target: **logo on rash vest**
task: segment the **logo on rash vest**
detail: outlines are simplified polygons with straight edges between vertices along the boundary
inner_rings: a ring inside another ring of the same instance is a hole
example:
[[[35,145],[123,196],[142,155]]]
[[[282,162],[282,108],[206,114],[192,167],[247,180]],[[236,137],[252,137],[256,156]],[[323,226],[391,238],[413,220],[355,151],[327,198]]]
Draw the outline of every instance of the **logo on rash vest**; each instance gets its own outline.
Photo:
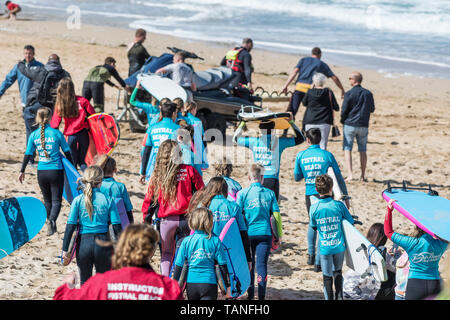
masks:
[[[127,283],[108,283],[107,288],[108,291],[107,296],[107,300],[160,300],[164,292],[164,288],[155,286],[137,284]]]

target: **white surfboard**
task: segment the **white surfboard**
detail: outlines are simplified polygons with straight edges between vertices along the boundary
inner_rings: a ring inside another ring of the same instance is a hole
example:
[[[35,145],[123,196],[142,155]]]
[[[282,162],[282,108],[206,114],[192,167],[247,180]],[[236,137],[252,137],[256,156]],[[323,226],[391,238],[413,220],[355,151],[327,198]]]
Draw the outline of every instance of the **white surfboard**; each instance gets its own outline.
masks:
[[[387,272],[384,258],[374,245],[371,244],[369,240],[356,229],[351,223],[346,220],[343,220],[342,225],[346,243],[345,260],[347,266],[363,276],[371,274],[379,281],[383,282],[387,280]],[[334,198],[337,200],[343,200],[343,195],[338,183],[335,173],[332,167],[328,167],[327,173],[333,180],[333,188]]]
[[[159,101],[160,101],[164,98],[167,98],[173,101],[176,98],[181,98],[185,103],[187,100],[187,95],[186,91],[182,87],[172,80],[168,78],[153,74],[143,74],[137,76],[138,80],[141,80],[141,84],[143,88],[147,91]]]
[[[351,223],[346,220],[343,220],[342,225],[344,232],[347,247],[345,254],[346,265],[353,270],[363,276],[372,274],[378,281],[382,282],[387,281],[387,272],[384,258],[374,245],[371,244]]]

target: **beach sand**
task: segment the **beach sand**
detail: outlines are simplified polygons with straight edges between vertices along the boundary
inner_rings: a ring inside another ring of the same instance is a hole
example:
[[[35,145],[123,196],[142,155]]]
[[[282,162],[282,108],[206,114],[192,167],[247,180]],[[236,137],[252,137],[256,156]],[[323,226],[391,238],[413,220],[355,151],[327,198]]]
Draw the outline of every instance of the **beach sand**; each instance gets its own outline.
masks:
[[[386,204],[381,195],[386,181],[407,182],[415,186],[430,184],[444,197],[450,198],[450,166],[449,161],[450,135],[450,80],[423,78],[380,73],[362,69],[364,78],[363,85],[374,93],[376,109],[371,118],[368,147],[367,183],[352,181],[347,184],[353,207],[351,213],[358,216],[364,225],[356,227],[364,234],[374,222],[383,222]],[[49,54],[56,53],[60,56],[63,67],[72,75],[77,93],[81,94],[82,82],[90,68],[103,63],[105,57],[112,56],[116,59],[119,73],[125,78],[129,69],[125,46],[133,39],[133,30],[120,29],[83,25],[80,30],[69,30],[62,22],[24,21],[11,22],[2,20],[0,24],[0,54],[2,58],[0,73],[2,79],[22,56],[23,45],[30,44],[36,47],[36,59],[44,63]],[[280,205],[284,228],[283,242],[280,250],[269,255],[267,299],[323,299],[322,286],[322,274],[314,272],[312,266],[307,265],[306,237],[308,222],[304,197],[304,182],[295,182],[293,178],[294,160],[297,153],[308,147],[305,143],[287,150],[282,154],[280,181],[281,201]],[[58,233],[47,238],[45,227],[32,241],[0,261],[0,299],[51,299],[66,273],[77,270],[75,262],[67,267],[62,267],[57,256],[61,254],[62,240],[70,207],[65,200],[57,223]],[[18,87],[15,83],[0,100],[0,197],[33,196],[42,199],[36,177],[36,169],[28,166],[24,185],[17,181],[25,147],[25,130],[21,112]],[[139,151],[143,134],[131,132],[127,123],[121,123],[121,139],[113,154],[118,166],[117,180],[126,184],[134,207],[134,219],[141,222],[142,216],[140,210],[146,189],[139,181]],[[263,86],[267,91],[280,90],[300,56],[261,51],[256,44],[252,53],[255,70],[254,86]],[[167,51],[166,46],[174,46],[195,52],[206,61],[190,60],[196,70],[204,70],[217,65],[230,46],[224,44],[195,42],[149,33],[145,45],[150,54],[157,56]],[[226,154],[235,164],[232,176],[244,186],[248,186],[246,175],[252,157],[249,151],[241,147],[226,147]],[[342,136],[330,140],[328,148],[335,156],[345,176]],[[118,115],[120,111],[116,110],[117,90],[105,85],[106,111]],[[413,225],[399,214],[394,213],[394,229],[407,234],[413,230]],[[348,76],[353,69],[342,66],[329,65],[349,91]],[[224,151],[220,145],[209,144],[210,163]],[[359,157],[355,145],[353,156],[354,177],[359,177]],[[274,111],[284,111],[288,103],[264,103]],[[330,80],[327,84],[340,97],[339,90]],[[159,271],[159,253],[151,263]],[[300,126],[304,108],[297,115],[296,123]],[[209,169],[204,176],[207,182],[213,173]],[[231,126],[227,132],[228,137],[234,133]],[[326,63],[326,51],[322,57]],[[338,97],[339,105],[343,101]]]

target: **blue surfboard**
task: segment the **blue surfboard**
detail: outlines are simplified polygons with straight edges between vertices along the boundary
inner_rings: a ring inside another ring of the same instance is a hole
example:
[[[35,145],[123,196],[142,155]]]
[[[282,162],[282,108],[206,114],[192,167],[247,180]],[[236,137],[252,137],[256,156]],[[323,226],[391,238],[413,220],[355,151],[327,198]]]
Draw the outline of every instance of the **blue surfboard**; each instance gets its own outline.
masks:
[[[223,229],[219,237],[222,242],[227,260],[227,266],[230,277],[231,295],[236,298],[242,296],[247,290],[250,285],[250,273],[238,225],[236,220],[233,216],[227,223]]]
[[[31,197],[16,197],[14,198],[10,198],[0,201],[0,259],[1,259],[18,249],[38,234],[45,224],[47,216],[46,210],[44,205],[39,199]]]
[[[398,200],[393,203],[394,208],[420,228],[432,236],[436,236],[450,242],[450,200],[444,198],[439,196],[433,192],[423,192],[406,188],[389,188],[383,191],[382,196],[388,203],[391,199]]]
[[[76,169],[69,160],[68,160],[63,156],[61,156],[64,170],[64,184],[63,197],[71,204],[74,198],[83,192],[82,188],[78,185],[77,180],[81,177]]]

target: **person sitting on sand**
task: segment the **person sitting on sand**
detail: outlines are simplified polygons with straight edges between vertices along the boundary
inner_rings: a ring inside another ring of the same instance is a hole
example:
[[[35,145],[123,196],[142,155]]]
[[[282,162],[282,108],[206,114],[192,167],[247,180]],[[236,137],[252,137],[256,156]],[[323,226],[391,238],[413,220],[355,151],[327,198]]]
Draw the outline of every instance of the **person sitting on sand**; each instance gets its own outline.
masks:
[[[8,18],[11,20],[16,20],[16,14],[20,12],[21,11],[21,7],[17,4],[13,3],[10,1],[6,1],[5,4],[8,14]]]
[[[370,118],[370,114],[374,112],[375,108],[372,92],[360,86],[363,79],[362,74],[358,72],[352,72],[349,78],[352,89],[345,94],[341,112],[341,122],[344,126],[343,131],[343,147],[345,158],[345,162],[348,173],[347,181],[353,180],[352,165],[352,153],[353,142],[356,137],[360,156],[361,176],[359,181],[367,181],[365,174],[367,159],[367,155],[366,151],[367,147],[368,130]]]

